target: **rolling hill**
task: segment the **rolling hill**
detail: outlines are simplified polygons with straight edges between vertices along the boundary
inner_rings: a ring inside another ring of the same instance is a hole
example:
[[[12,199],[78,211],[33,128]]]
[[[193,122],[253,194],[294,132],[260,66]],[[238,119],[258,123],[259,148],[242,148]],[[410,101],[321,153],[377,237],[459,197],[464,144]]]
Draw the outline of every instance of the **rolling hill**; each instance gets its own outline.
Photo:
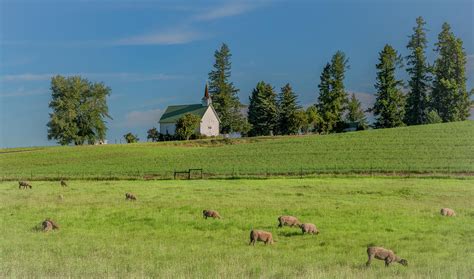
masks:
[[[4,179],[56,179],[61,177],[68,178],[138,178],[146,175],[158,178],[172,178],[174,171],[192,168],[202,168],[206,176],[229,177],[284,175],[295,175],[325,173],[445,173],[474,174],[474,121],[460,122],[364,131],[326,135],[263,137],[227,140],[223,139],[211,139],[182,142],[170,142],[91,146],[67,146],[0,149],[0,177]]]

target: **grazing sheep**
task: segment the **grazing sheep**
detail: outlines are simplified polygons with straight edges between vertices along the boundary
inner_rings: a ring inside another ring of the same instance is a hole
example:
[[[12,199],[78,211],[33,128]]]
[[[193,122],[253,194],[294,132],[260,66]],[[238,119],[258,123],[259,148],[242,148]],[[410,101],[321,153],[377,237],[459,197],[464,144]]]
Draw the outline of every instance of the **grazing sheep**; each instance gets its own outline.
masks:
[[[48,218],[42,222],[42,227],[44,232],[50,231],[55,229],[59,229],[59,226],[52,220]]]
[[[68,186],[65,180],[61,180],[60,183],[62,187],[67,187]]]
[[[273,238],[271,233],[269,232],[258,230],[252,230],[250,233],[250,241],[249,245],[253,245],[252,244],[255,246],[256,241],[260,241],[265,243],[265,245],[269,244],[273,244],[274,242]]]
[[[25,181],[19,181],[19,189],[23,188],[25,189],[30,188],[31,190],[32,186],[29,182]]]
[[[215,219],[218,218],[216,219],[221,219],[221,217],[217,211],[213,210],[203,210],[203,218],[208,219],[206,218],[211,217]]]
[[[403,265],[403,266],[407,266],[408,264],[407,260],[399,257],[395,255],[393,251],[386,249],[382,247],[369,247],[367,248],[368,260],[366,264],[369,267],[373,258],[386,261],[385,262],[385,266],[388,267],[390,263],[395,262],[397,262]]]
[[[442,216],[446,216],[451,217],[456,216],[456,215],[453,209],[447,208],[442,208],[440,212]]]
[[[302,229],[302,233],[315,234],[319,234],[319,231],[314,224],[308,223],[303,223],[305,224],[301,224],[298,226]]]
[[[130,193],[126,193],[125,196],[126,196],[126,200],[130,200],[134,201],[136,200],[136,196],[134,194]]]
[[[278,227],[280,228],[284,226],[291,226],[289,227],[298,226],[302,223],[295,217],[291,216],[281,216],[279,217],[278,218],[279,223]]]

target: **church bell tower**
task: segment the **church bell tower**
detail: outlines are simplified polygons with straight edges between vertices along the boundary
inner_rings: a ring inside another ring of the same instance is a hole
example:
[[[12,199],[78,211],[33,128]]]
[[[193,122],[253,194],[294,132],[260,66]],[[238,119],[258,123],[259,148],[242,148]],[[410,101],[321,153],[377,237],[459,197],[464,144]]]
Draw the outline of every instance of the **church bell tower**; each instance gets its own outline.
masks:
[[[207,82],[205,88],[204,97],[202,99],[202,104],[203,106],[207,106],[211,105],[212,101],[212,99],[210,97],[208,90],[208,85]]]

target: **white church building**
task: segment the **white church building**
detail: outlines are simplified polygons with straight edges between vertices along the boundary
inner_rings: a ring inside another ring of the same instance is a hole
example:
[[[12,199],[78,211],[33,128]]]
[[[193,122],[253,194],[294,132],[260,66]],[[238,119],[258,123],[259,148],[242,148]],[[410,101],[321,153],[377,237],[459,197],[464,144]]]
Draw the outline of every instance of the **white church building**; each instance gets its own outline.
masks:
[[[173,135],[175,134],[177,120],[189,112],[201,118],[200,126],[196,129],[196,133],[208,136],[219,136],[220,120],[215,110],[212,105],[212,100],[210,97],[207,84],[206,85],[204,95],[201,104],[177,105],[168,106],[166,110],[159,120],[160,128],[160,133],[164,134]]]

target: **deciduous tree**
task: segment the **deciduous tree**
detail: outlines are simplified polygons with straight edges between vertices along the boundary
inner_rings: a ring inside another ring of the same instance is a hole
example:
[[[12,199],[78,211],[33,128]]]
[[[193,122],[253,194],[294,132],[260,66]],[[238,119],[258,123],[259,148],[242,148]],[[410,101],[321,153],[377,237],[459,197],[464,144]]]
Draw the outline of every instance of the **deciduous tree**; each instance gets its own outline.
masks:
[[[139,141],[139,140],[138,136],[133,134],[130,132],[128,133],[123,136],[126,142],[129,143],[135,143]]]
[[[81,145],[85,143],[93,144],[97,141],[105,139],[107,129],[105,119],[107,118],[111,119],[108,111],[107,98],[110,95],[111,89],[102,83],[92,83],[87,80],[79,76],[65,77],[59,75],[52,78],[51,83],[52,98],[48,106],[53,110],[50,114],[50,120],[47,125],[48,129],[48,140],[56,139],[59,144],[64,145],[70,144]]]
[[[187,113],[179,119],[178,120],[176,124],[176,135],[181,139],[189,140],[189,139],[192,135],[196,134],[196,130],[199,126],[201,119],[201,118],[196,115],[189,113]]]
[[[159,134],[158,130],[154,127],[150,129],[147,132],[147,140],[152,140],[150,141],[155,142],[159,141]]]

